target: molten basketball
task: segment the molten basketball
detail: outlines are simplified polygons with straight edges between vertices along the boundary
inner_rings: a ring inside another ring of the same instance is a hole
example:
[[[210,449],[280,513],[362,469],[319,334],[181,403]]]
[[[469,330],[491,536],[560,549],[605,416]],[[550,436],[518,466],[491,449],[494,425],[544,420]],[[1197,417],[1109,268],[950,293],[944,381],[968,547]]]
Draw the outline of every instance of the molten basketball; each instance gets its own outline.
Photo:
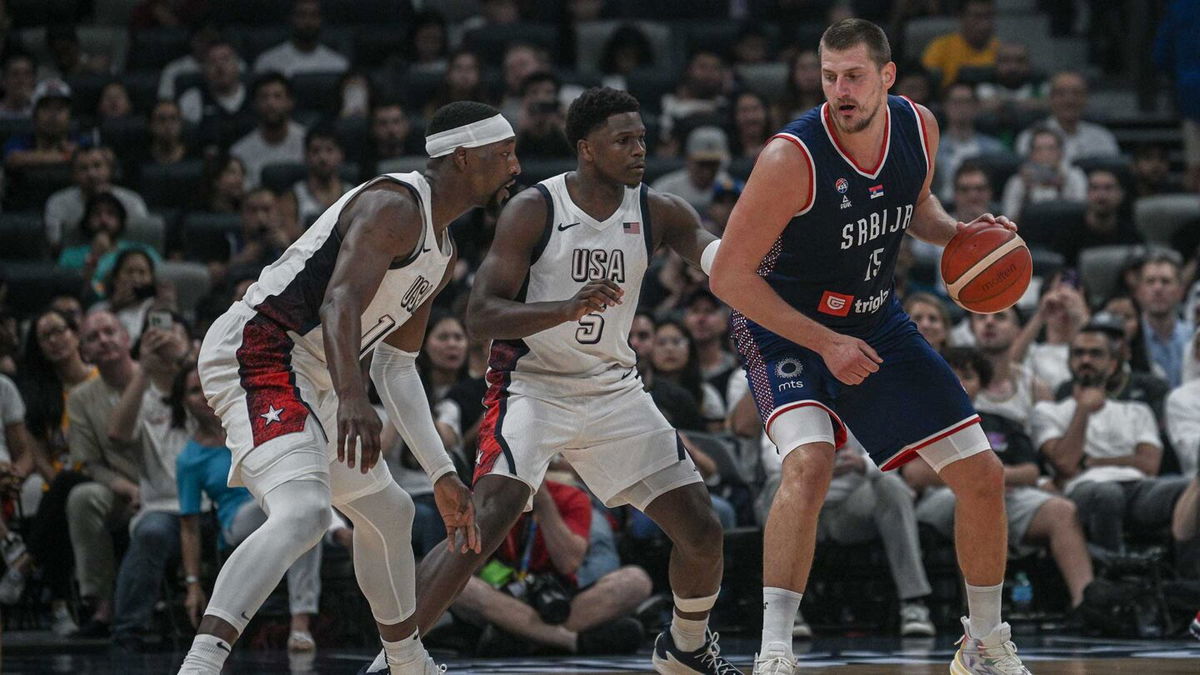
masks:
[[[961,307],[976,313],[995,313],[1010,307],[1022,297],[1031,279],[1033,263],[1028,248],[1021,237],[1002,226],[987,222],[977,222],[958,232],[945,247],[941,261],[941,273],[951,297]]]

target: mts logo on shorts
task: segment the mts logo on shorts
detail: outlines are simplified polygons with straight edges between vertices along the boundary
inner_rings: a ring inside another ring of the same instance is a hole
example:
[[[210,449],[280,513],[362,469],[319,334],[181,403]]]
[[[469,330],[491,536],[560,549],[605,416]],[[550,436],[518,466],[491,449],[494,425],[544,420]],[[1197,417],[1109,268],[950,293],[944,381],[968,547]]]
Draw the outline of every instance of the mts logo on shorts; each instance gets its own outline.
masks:
[[[854,300],[854,296],[825,290],[819,302],[818,311],[835,316],[842,317],[846,317],[851,311]]]

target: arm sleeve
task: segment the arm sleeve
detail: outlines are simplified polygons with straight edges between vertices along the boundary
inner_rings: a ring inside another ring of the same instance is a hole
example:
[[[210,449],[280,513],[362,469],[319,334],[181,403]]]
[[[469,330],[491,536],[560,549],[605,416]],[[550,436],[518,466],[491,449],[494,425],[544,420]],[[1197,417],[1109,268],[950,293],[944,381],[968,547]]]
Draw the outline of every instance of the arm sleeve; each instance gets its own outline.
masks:
[[[446,451],[434,425],[428,400],[415,365],[416,354],[402,351],[383,342],[375,350],[370,369],[370,375],[388,414],[404,441],[434,484],[444,474],[454,472],[454,465]]]

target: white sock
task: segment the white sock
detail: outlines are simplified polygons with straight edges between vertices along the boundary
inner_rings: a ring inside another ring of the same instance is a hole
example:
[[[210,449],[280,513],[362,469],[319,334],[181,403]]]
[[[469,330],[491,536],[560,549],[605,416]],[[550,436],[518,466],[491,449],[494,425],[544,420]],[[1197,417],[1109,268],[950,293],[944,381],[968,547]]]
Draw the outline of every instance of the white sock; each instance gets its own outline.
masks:
[[[792,652],[792,630],[803,594],[782,588],[763,587],[763,630],[760,654],[764,654],[771,650],[777,651],[781,648],[790,656]]]
[[[418,631],[414,631],[412,635],[399,641],[391,642],[381,639],[386,660],[392,675],[402,675],[402,668],[410,665],[426,656],[426,652],[420,640]]]
[[[692,620],[682,618],[672,611],[672,619],[670,630],[672,639],[676,647],[683,652],[693,652],[699,650],[703,645],[708,622],[708,618]]]
[[[366,671],[373,673],[379,672],[387,669],[386,653],[381,649]]]
[[[1001,622],[1001,606],[1003,582],[992,586],[979,586],[965,585],[967,597],[969,614],[969,631],[972,638],[980,639],[989,635]]]
[[[180,675],[220,675],[223,665],[231,650],[230,645],[222,639],[211,634],[198,633],[195,637],[193,643],[180,668]]]

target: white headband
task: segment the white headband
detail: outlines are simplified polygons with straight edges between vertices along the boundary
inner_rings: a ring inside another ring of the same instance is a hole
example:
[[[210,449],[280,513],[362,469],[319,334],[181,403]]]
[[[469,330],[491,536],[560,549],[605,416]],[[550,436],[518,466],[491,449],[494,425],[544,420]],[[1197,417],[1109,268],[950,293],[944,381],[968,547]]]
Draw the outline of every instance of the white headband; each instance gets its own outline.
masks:
[[[431,159],[451,154],[458,147],[474,148],[515,137],[515,134],[510,124],[500,113],[489,118],[430,135],[426,137],[426,152]]]

